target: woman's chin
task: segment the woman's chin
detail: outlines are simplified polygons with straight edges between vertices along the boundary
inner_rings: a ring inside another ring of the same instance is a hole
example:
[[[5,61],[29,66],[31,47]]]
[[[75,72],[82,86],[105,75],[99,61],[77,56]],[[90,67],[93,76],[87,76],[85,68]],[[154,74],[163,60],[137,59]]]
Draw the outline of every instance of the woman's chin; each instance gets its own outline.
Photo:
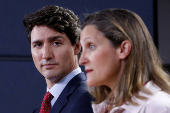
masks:
[[[93,81],[87,80],[87,85],[91,87],[93,87],[100,86],[98,84]]]

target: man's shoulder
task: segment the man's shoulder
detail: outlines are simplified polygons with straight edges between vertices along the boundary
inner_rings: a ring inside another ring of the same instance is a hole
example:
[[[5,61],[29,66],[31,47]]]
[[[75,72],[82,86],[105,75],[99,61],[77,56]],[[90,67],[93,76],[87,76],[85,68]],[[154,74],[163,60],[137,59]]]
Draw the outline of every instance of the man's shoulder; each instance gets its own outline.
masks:
[[[88,94],[88,89],[86,81],[86,75],[84,73],[80,73],[74,77],[70,82],[68,85],[73,84],[75,85],[75,91],[74,89],[75,94],[79,95]]]
[[[91,105],[92,97],[89,93],[88,90],[86,83],[86,78],[84,73],[81,73],[77,75],[68,83],[67,88],[66,87],[65,91],[69,92],[68,94],[67,97],[68,101],[66,106],[64,107],[63,112],[72,113],[74,110],[74,113],[81,113],[79,112],[84,113],[91,113],[93,112],[92,109]],[[71,91],[72,91],[71,94],[70,92]],[[69,89],[70,91],[68,91]]]
[[[78,74],[72,78],[69,82],[67,86],[71,85],[72,87],[74,85],[80,87],[86,85],[84,86],[88,86],[86,84],[86,79],[87,81],[86,75],[82,72]]]

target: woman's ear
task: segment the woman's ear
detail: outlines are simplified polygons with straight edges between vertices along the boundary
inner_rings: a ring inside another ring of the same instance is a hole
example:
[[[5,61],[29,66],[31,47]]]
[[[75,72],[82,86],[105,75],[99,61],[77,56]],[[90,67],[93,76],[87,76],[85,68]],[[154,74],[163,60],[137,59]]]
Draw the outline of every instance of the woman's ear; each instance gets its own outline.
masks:
[[[77,55],[78,55],[81,49],[81,46],[80,41],[77,41],[74,46],[74,54]]]
[[[118,53],[119,51],[119,58],[122,59],[126,59],[130,53],[131,51],[132,45],[130,41],[128,40],[126,40],[122,42],[118,48],[119,49]]]

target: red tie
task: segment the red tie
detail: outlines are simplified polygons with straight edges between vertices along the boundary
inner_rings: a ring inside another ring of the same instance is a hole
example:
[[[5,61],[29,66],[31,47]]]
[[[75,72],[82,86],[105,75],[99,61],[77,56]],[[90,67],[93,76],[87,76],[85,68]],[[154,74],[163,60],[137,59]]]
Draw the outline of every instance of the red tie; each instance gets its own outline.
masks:
[[[41,108],[39,113],[49,113],[51,108],[51,100],[53,99],[53,95],[48,91],[45,95],[41,105]]]

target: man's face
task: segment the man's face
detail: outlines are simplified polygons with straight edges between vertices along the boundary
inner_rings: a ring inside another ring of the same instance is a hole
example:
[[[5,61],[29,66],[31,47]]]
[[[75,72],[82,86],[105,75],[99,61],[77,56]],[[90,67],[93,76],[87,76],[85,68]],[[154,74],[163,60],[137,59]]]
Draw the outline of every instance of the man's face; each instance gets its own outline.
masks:
[[[77,64],[77,54],[78,54],[80,50],[77,50],[76,45],[76,44],[73,46],[65,33],[60,33],[46,26],[35,26],[32,31],[31,34],[31,51],[34,63],[39,72],[45,77],[45,79],[56,81],[60,80],[63,77],[69,73],[76,68]]]

